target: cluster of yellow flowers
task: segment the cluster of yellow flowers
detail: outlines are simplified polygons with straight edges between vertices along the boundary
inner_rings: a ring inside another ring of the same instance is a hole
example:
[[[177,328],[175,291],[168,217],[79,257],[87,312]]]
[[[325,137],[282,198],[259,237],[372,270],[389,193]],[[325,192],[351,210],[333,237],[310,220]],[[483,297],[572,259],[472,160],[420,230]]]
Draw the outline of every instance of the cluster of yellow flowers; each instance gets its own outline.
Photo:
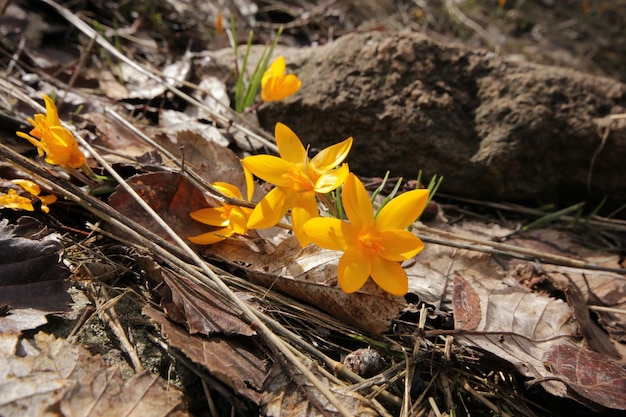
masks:
[[[393,295],[404,295],[408,290],[408,277],[399,262],[412,258],[424,248],[423,242],[406,228],[420,216],[428,201],[429,191],[421,189],[409,191],[391,200],[376,213],[367,191],[357,176],[350,172],[347,164],[343,163],[354,141],[350,138],[324,149],[309,160],[306,149],[293,131],[283,124],[278,123],[274,132],[280,156],[260,155],[245,157],[242,162],[247,181],[248,200],[250,200],[254,184],[252,174],[276,186],[252,209],[225,204],[220,207],[202,209],[191,214],[194,219],[222,229],[189,238],[196,243],[214,243],[236,234],[245,234],[247,230],[274,227],[291,208],[292,229],[301,246],[312,243],[327,249],[344,251],[338,266],[338,280],[341,287],[347,293],[355,292],[363,286],[370,276],[381,289]],[[317,196],[332,192],[343,185],[341,197],[347,220],[320,216]],[[241,193],[237,189],[222,183],[216,183],[226,195],[240,197]]]
[[[275,186],[253,209],[230,204],[198,210],[190,214],[193,219],[219,229],[189,238],[195,244],[214,244],[234,235],[245,235],[249,229],[260,229],[273,227],[290,211],[293,232],[302,247],[312,243],[321,247],[344,252],[338,266],[338,282],[346,293],[356,292],[371,277],[377,285],[390,294],[403,296],[408,290],[408,279],[399,262],[409,259],[421,251],[424,245],[418,237],[405,229],[418,218],[428,202],[429,190],[415,190],[407,192],[391,200],[376,213],[365,187],[344,162],[352,146],[353,138],[348,138],[321,151],[311,158],[297,135],[281,122],[275,126],[275,137],[280,156],[262,155],[249,156],[241,160],[246,179],[248,202],[252,197],[255,176]],[[52,98],[44,95],[46,115],[38,114],[28,121],[34,126],[29,135],[18,131],[17,135],[32,143],[49,164],[58,165],[66,169],[81,169],[93,175],[72,133],[62,125]],[[284,57],[278,57],[266,71],[261,80],[261,97],[263,101],[282,100],[298,91],[302,82],[293,74],[286,74],[286,63]],[[321,217],[318,203],[321,199],[328,201],[327,195],[341,188],[341,204],[348,219]],[[0,206],[17,209],[33,210],[31,199],[22,196],[13,188],[6,193],[0,193]],[[40,196],[40,188],[29,180],[15,180],[17,184],[41,200],[43,210],[47,212],[47,206],[57,199],[53,196]],[[225,196],[238,199],[243,199],[240,189],[228,183],[218,182],[212,185]]]

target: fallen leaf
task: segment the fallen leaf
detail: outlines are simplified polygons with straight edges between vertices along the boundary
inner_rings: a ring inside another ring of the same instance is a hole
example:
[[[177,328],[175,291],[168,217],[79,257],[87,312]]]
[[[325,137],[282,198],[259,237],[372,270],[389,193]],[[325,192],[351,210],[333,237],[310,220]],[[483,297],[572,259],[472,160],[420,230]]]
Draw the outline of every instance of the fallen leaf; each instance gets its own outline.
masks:
[[[124,383],[118,368],[108,368],[100,356],[93,356],[83,347],[41,332],[36,334],[33,341],[22,339],[18,347],[21,353],[0,354],[0,415],[27,417],[43,416],[47,417],[58,416],[72,417],[83,416],[167,416],[166,411],[180,407],[182,396],[174,387],[164,388],[165,382],[157,376],[146,374],[139,374]],[[132,414],[132,410],[141,411],[141,414]],[[181,410],[181,415],[188,415]]]
[[[190,334],[200,333],[209,336],[216,334],[252,336],[257,333],[231,309],[211,293],[181,275],[175,275],[169,270],[161,269],[164,285],[158,288],[158,292],[162,296],[161,306],[166,312],[168,317],[175,322],[185,324]]]
[[[8,305],[12,308],[33,308],[47,313],[69,311],[69,306],[72,300],[67,292],[69,271],[60,261],[60,255],[64,246],[53,236],[30,238],[17,235],[16,226],[12,225],[5,219],[0,222],[0,305]],[[43,226],[39,225],[39,231],[43,231]]]
[[[358,292],[347,294],[337,285],[337,265],[342,252],[326,250],[313,245],[301,249],[295,237],[284,240],[272,253],[256,252],[245,246],[225,243],[208,254],[244,271],[251,281],[288,295],[324,311],[345,323],[375,334],[387,331],[393,322],[404,310],[408,305],[403,297],[395,297],[386,293],[370,280]]]
[[[464,318],[472,314],[480,313],[480,320],[455,320],[455,329],[470,331],[456,336],[456,340],[463,345],[478,348],[491,353],[515,366],[522,375],[539,380],[551,377],[552,373],[544,367],[543,357],[553,346],[567,344],[574,346],[578,342],[578,327],[571,308],[563,301],[535,294],[508,278],[504,277],[475,276],[457,273],[454,280],[458,283],[453,294],[454,315]],[[565,386],[558,381],[546,380],[540,383],[550,393],[560,396],[566,396]]]
[[[155,210],[160,217],[182,237],[200,234],[208,231],[206,226],[194,220],[189,216],[190,212],[209,206],[203,193],[177,172],[155,172],[153,173],[135,175],[127,180],[128,184]],[[109,204],[120,212],[147,228],[161,235],[165,240],[171,240],[168,236],[156,222],[124,189],[118,188],[109,198]]]
[[[206,337],[198,335],[191,335],[183,328],[174,324],[161,312],[147,305],[143,308],[142,313],[150,318],[159,328],[162,333],[168,340],[170,345],[180,350],[195,363],[204,367],[217,379],[254,403],[259,404],[261,400],[261,388],[266,375],[265,364],[248,350],[243,344],[231,339],[223,337]]]
[[[546,352],[544,359],[554,374],[562,380],[573,390],[582,397],[609,408],[626,410],[626,371],[622,366],[605,355],[570,345],[554,345]]]

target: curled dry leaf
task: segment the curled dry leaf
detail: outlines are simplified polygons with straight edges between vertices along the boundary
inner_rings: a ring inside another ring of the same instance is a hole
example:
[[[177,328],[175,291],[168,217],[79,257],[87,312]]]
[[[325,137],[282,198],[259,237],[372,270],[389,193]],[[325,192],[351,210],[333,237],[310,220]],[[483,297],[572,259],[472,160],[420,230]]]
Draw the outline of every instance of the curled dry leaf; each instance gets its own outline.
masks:
[[[454,273],[453,301],[455,321],[455,329],[470,331],[455,338],[465,346],[475,347],[490,352],[513,365],[525,376],[539,380],[553,376],[544,366],[543,357],[553,346],[567,344],[573,346],[578,342],[578,327],[574,319],[572,309],[563,301],[535,294],[508,279],[484,276],[476,277],[471,275]],[[566,396],[565,386],[557,381],[548,380],[541,383],[546,390],[555,395]],[[472,317],[478,314],[479,320]]]
[[[566,383],[568,387],[584,398],[609,408],[626,410],[626,371],[622,366],[605,355],[570,345],[554,345],[545,353],[544,360],[554,374]]]
[[[593,306],[608,307],[612,310],[600,310],[593,312],[598,316],[598,320],[611,337],[620,342],[626,342],[626,321],[623,314],[616,313],[616,311],[626,311],[626,276],[614,272],[586,270],[562,266],[545,265],[540,272],[534,271],[533,276],[523,278],[528,281],[539,278],[551,281],[556,288],[563,289],[570,285],[569,281],[579,289],[588,305]],[[587,263],[599,265],[606,267],[620,268],[620,258],[615,254],[591,250],[573,241],[571,236],[556,230],[544,229],[534,231],[522,237],[515,238],[510,243],[526,248],[557,255],[583,260]]]
[[[141,174],[129,178],[127,182],[161,217],[171,227],[182,236],[196,235],[207,231],[207,226],[195,221],[189,216],[189,212],[208,206],[204,194],[178,173],[168,172],[153,172],[155,173]],[[122,188],[118,188],[109,198],[109,204],[123,214],[149,229],[168,239],[167,235],[147,212]]]
[[[159,326],[160,330],[168,340],[170,345],[180,350],[195,363],[204,367],[216,378],[239,394],[257,404],[261,401],[261,388],[266,375],[266,370],[264,362],[251,353],[243,344],[235,340],[222,337],[205,337],[197,335],[191,335],[184,329],[170,322],[164,314],[146,304],[141,313],[146,315]],[[249,342],[247,346],[255,346]]]
[[[338,286],[336,269],[342,252],[331,251],[311,245],[302,249],[295,238],[289,238],[281,243],[274,252],[268,253],[255,252],[246,247],[231,245],[221,245],[219,252],[214,252],[212,256],[218,256],[223,261],[243,270],[252,281],[310,304],[330,314],[343,322],[375,334],[379,334],[388,330],[393,320],[397,318],[408,305],[403,297],[394,297],[384,292],[370,280],[362,289],[355,293],[347,294]]]
[[[16,227],[3,220],[0,224],[0,304],[8,305],[13,308],[31,308],[39,310],[45,313],[68,311],[72,300],[67,292],[69,271],[60,261],[60,255],[63,249],[61,243],[53,238],[38,238],[28,237],[42,232],[44,228],[40,225],[23,236],[16,232]]]
[[[252,336],[257,333],[222,301],[206,290],[181,275],[176,275],[172,272],[162,269],[162,278],[165,285],[160,286],[157,291],[162,295],[161,304],[170,319],[178,323],[185,324],[190,334],[200,333],[209,336],[213,334],[218,334]]]

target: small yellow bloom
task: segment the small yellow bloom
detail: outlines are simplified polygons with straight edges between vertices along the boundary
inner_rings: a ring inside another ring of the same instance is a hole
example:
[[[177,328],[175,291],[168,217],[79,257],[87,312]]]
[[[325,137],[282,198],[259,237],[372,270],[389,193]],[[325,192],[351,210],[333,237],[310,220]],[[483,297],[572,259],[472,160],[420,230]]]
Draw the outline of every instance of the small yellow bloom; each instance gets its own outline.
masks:
[[[352,137],[321,151],[310,160],[306,150],[295,133],[284,124],[278,123],[275,129],[275,135],[280,157],[268,155],[259,155],[247,157],[242,160],[250,195],[253,185],[252,174],[276,186],[257,204],[248,221],[248,227],[252,229],[261,229],[275,226],[290,208],[293,230],[300,244],[305,247],[310,241],[303,231],[303,224],[311,218],[319,216],[316,193],[325,194],[339,187],[345,180],[349,172],[348,164],[341,164],[347,156],[352,144]]]
[[[342,201],[349,222],[334,218],[314,218],[305,223],[304,230],[314,244],[328,249],[345,251],[338,264],[338,280],[341,287],[348,294],[360,289],[370,276],[378,286],[390,294],[400,296],[408,292],[408,279],[406,273],[398,262],[410,259],[423,249],[423,242],[416,236],[405,229],[423,212],[428,200],[429,190],[413,190],[400,195],[389,202],[375,216],[373,207],[366,189],[358,178],[352,172],[346,180],[342,192]]]
[[[65,168],[79,168],[84,166],[86,160],[85,155],[81,152],[75,139],[71,132],[61,125],[61,124],[55,104],[47,95],[43,95],[46,108],[46,115],[40,114],[36,114],[33,119],[28,119],[29,123],[34,126],[29,135],[22,132],[17,132],[18,136],[28,140],[36,147],[40,156],[46,156],[46,162],[53,165],[59,165]]]
[[[17,191],[9,188],[8,193],[0,193],[0,206],[17,210],[35,211],[31,199],[23,196],[19,195]],[[56,202],[57,198],[53,195],[48,195],[40,196],[41,189],[37,184],[29,180],[21,179],[12,180],[12,182],[21,187],[32,195],[37,197],[41,202],[41,210],[47,214],[49,211],[48,205]]]
[[[297,93],[301,86],[301,81],[293,74],[285,74],[286,68],[285,58],[281,56],[276,59],[264,73],[261,82],[261,99],[266,102],[273,101],[280,101],[291,95]]]
[[[220,229],[188,238],[191,242],[198,244],[205,245],[219,242],[234,234],[245,235],[248,229],[247,224],[249,217],[252,212],[251,208],[237,206],[235,205],[224,204],[220,207],[204,208],[190,213],[190,216],[195,220],[208,225],[221,227]],[[242,195],[238,188],[230,184],[222,182],[216,182],[211,184],[224,195],[228,197],[242,199]]]

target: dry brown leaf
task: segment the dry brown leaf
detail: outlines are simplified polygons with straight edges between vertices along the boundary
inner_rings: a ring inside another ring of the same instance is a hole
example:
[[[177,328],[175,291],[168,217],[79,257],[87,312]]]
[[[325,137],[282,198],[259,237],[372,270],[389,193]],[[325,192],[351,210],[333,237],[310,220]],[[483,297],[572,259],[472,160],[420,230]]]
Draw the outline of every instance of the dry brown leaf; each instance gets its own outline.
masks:
[[[0,224],[0,305],[7,305],[13,308],[32,308],[50,313],[68,311],[71,298],[67,292],[69,271],[60,261],[60,255],[63,248],[60,242],[52,238],[43,238],[35,233],[41,233],[44,228],[39,224],[39,230],[29,231],[27,235],[35,237],[21,236],[17,231],[16,227],[3,220]]]
[[[403,297],[395,297],[386,293],[370,280],[358,292],[347,294],[337,285],[337,265],[342,252],[326,250],[313,245],[301,248],[295,238],[291,237],[281,243],[273,253],[258,253],[240,245],[223,245],[213,255],[232,265],[243,269],[251,281],[301,300],[327,312],[339,320],[372,333],[378,334],[388,330],[393,320],[397,318],[408,305]]]
[[[575,346],[578,342],[578,327],[570,307],[563,301],[535,294],[509,279],[455,273],[453,298],[455,329],[472,331],[472,334],[457,335],[457,341],[466,346],[474,347],[490,352],[514,365],[523,375],[538,380],[553,376],[545,367],[543,360],[545,354],[556,345],[568,345]],[[556,381],[544,381],[541,385],[553,395],[566,396],[565,385]],[[466,318],[480,312],[480,320],[470,320]]]
[[[271,369],[264,386],[263,402],[261,406],[262,414],[268,417],[316,417],[337,416],[341,415],[315,387],[297,373],[292,377],[285,372],[280,365],[276,364]],[[355,416],[378,416],[382,415],[383,410],[376,411],[372,406],[372,402],[353,390],[348,386],[341,385],[328,379],[319,372],[316,367],[308,363],[310,369],[320,379],[337,398],[347,410]]]
[[[118,367],[112,367],[92,374],[75,384],[66,391],[62,399],[49,407],[42,417],[142,417],[146,416],[157,417],[180,416],[178,408],[181,402],[182,395],[178,390],[166,388],[163,380],[147,371],[135,375],[125,382]]]
[[[167,285],[160,286],[158,291],[162,297],[161,304],[170,319],[178,323],[185,324],[190,334],[200,333],[209,336],[216,333],[230,335],[254,336],[256,332],[224,303],[201,287],[180,275],[173,276],[173,272],[163,269],[161,270],[163,282]]]
[[[488,276],[501,273],[499,267],[489,255],[483,253],[433,244],[426,244],[424,249],[415,259],[415,263],[405,269],[409,278],[409,293],[417,295],[421,301],[433,305],[437,309],[450,306],[452,293],[452,284],[451,277],[453,272],[458,271],[480,275]]]
[[[559,377],[573,390],[582,397],[593,401],[606,407],[622,410],[626,410],[626,370],[622,366],[605,355],[569,345],[555,345],[546,353],[544,359],[554,374]]]
[[[204,367],[216,378],[239,394],[247,398],[256,404],[261,402],[261,388],[266,375],[265,364],[240,343],[234,340],[221,337],[213,337],[209,338],[197,335],[191,335],[184,329],[174,324],[162,313],[146,304],[142,312],[158,325],[164,336],[168,338],[170,345],[180,350],[194,362]]]
[[[134,397],[115,397],[116,391],[112,391],[124,386],[124,382],[117,371],[106,370],[106,366],[100,356],[93,356],[82,346],[69,343],[64,339],[58,339],[53,336],[41,332],[35,335],[34,341],[22,340],[18,347],[20,355],[15,351],[8,354],[0,354],[0,415],[9,417],[52,416],[77,415],[78,414],[65,414],[65,406],[75,407],[74,401],[80,401],[74,392],[89,390],[93,387],[88,381],[98,380],[112,372],[117,372],[112,384],[101,391],[100,398],[109,402],[119,402],[117,410],[138,405],[143,402],[139,390]],[[168,399],[169,410],[180,403],[180,396],[175,389],[162,390],[159,397]],[[119,413],[103,414],[90,414],[91,406],[96,404],[90,403],[90,407],[79,409],[82,416],[104,415],[117,417],[124,415]],[[152,412],[144,415],[159,415],[164,410],[154,408]],[[47,408],[49,413],[43,413]],[[124,403],[127,399],[131,403]]]
[[[620,274],[606,271],[583,270],[569,267],[548,265],[543,267],[541,273],[545,274],[545,278],[550,279],[556,287],[563,288],[571,280],[576,287],[581,291],[588,305],[596,305],[626,312],[626,277]],[[524,236],[513,239],[510,243],[542,252],[583,260],[587,263],[601,265],[607,267],[620,268],[618,255],[588,249],[583,246],[572,241],[571,236],[563,232],[547,229],[534,231]],[[601,324],[612,338],[620,342],[626,342],[626,316],[612,311],[595,311]]]
[[[202,224],[192,219],[188,213],[208,206],[204,194],[178,173],[168,172],[153,172],[155,173],[141,174],[129,178],[127,182],[161,217],[171,227],[183,237],[195,235],[209,231],[210,227]],[[167,240],[167,235],[154,220],[125,190],[119,188],[109,197],[109,204],[123,214],[156,233],[160,233]]]

